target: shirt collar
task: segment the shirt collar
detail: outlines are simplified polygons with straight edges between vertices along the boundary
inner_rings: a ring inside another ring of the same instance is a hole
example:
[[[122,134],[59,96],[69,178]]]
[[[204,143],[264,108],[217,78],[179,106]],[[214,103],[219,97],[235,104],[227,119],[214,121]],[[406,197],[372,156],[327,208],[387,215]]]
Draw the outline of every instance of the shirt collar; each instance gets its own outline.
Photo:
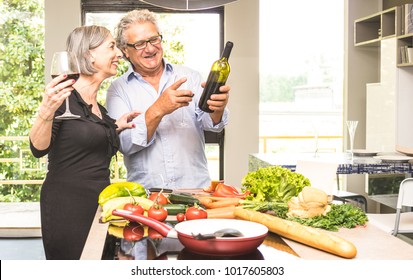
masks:
[[[125,73],[126,81],[128,83],[130,81],[134,78],[138,79],[138,80],[142,78],[141,74],[138,74],[140,73],[134,71],[131,64],[130,64],[128,69]],[[173,68],[173,64],[169,63],[167,59],[163,57],[163,61],[165,66],[165,71],[168,72],[173,72],[174,66]]]

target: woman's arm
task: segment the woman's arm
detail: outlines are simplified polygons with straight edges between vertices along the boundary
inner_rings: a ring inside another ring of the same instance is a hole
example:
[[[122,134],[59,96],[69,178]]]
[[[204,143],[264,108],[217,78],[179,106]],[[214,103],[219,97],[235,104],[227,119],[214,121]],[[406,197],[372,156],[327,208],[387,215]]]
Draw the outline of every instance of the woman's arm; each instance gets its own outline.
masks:
[[[75,80],[70,80],[60,83],[62,81],[68,76],[66,75],[59,75],[46,85],[45,91],[43,95],[43,99],[39,108],[39,110],[34,123],[31,129],[29,134],[30,140],[34,148],[38,150],[45,150],[50,146],[52,133],[52,128],[54,116],[55,112],[70,94],[72,90],[75,90],[72,86],[75,82]]]

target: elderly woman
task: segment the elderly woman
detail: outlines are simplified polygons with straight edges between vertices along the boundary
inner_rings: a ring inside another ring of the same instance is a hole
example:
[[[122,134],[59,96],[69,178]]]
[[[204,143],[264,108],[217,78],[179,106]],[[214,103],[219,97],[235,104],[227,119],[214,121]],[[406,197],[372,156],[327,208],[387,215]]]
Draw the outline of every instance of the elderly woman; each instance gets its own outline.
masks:
[[[124,129],[130,129],[135,126],[130,121],[140,114],[134,111],[125,114],[116,121],[109,117],[104,107],[97,102],[97,96],[100,85],[105,79],[116,75],[119,60],[122,56],[121,52],[116,46],[115,40],[107,28],[99,26],[83,26],[73,30],[67,40],[67,50],[75,53],[78,58],[80,66],[80,76],[77,81],[69,79],[65,81],[67,75],[61,75],[55,78],[46,86],[43,98],[35,121],[30,133],[30,144],[33,155],[37,157],[48,155],[48,171],[41,192],[40,200],[42,233],[44,248],[47,259],[79,259],[98,205],[98,195],[110,182],[110,173],[109,166],[112,158],[118,150],[119,142],[118,133]],[[68,97],[70,101],[70,110],[81,118],[69,120],[59,120],[54,117],[62,114],[65,110],[64,100]]]

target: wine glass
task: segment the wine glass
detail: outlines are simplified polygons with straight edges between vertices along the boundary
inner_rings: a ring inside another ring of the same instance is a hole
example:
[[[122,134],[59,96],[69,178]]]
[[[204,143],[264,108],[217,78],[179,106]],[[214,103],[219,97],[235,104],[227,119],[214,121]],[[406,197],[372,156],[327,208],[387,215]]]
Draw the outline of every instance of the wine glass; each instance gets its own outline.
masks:
[[[347,126],[349,135],[350,137],[350,146],[351,160],[353,160],[353,153],[354,139],[356,130],[358,123],[358,121],[351,120],[347,120],[349,121],[346,121]]]
[[[67,74],[67,78],[61,82],[71,79],[77,80],[80,75],[80,69],[78,61],[74,53],[66,51],[60,51],[54,53],[51,66],[51,73],[52,79],[62,74]],[[66,103],[66,111],[61,115],[56,117],[56,119],[68,120],[69,119],[77,119],[81,117],[72,113],[69,108],[69,97],[67,97],[65,101]]]
[[[185,107],[182,107],[180,108],[181,112],[181,119],[179,124],[178,127],[183,128],[185,128],[189,126],[184,120],[185,112]],[[186,89],[186,82],[182,84],[178,89],[182,90]],[[179,75],[175,75],[173,84],[181,78],[177,76]]]

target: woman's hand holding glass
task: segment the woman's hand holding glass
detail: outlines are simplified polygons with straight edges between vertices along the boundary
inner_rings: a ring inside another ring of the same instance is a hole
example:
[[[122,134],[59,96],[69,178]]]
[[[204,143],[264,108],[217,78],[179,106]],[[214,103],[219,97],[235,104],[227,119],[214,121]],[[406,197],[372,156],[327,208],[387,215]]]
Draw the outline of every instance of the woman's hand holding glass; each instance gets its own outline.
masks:
[[[80,76],[80,68],[78,60],[76,56],[73,52],[65,51],[54,52],[51,68],[51,73],[52,79],[62,74],[66,74],[65,76],[67,80],[73,80],[77,81]],[[66,108],[65,112],[61,115],[56,117],[58,119],[68,120],[80,118],[81,117],[70,112],[69,98],[66,98],[65,103],[66,101]]]
[[[72,86],[76,82],[73,78],[66,81],[63,80],[67,79],[67,74],[62,74],[53,79],[46,85],[45,90],[42,102],[39,111],[39,117],[44,120],[50,121],[53,120],[54,115],[56,111],[62,104],[74,89]]]

